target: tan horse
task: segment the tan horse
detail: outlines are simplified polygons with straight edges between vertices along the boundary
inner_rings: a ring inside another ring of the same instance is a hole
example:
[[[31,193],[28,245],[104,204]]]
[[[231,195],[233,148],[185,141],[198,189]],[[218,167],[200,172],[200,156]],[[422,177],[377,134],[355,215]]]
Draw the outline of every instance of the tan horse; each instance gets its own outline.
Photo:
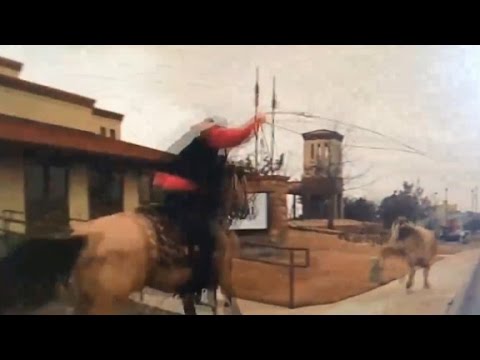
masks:
[[[146,286],[169,293],[176,293],[193,275],[188,260],[187,248],[184,244],[182,233],[164,216],[152,216],[148,211],[140,210],[116,214],[74,226],[72,238],[65,240],[53,240],[45,239],[28,241],[25,246],[9,256],[4,263],[3,271],[0,262],[0,293],[2,288],[19,289],[16,294],[12,289],[12,295],[4,301],[3,310],[12,305],[14,298],[33,296],[33,292],[26,293],[25,289],[38,286],[24,277],[12,280],[12,274],[18,273],[35,274],[41,266],[50,261],[51,269],[41,280],[44,287],[49,289],[49,294],[36,302],[37,306],[51,296],[52,283],[60,278],[64,280],[69,278],[75,301],[75,313],[80,314],[120,314],[129,301],[130,295],[141,290]],[[222,192],[225,216],[237,216],[244,213],[248,207],[244,177],[236,169],[229,167],[226,171],[225,187]],[[231,280],[231,268],[233,249],[232,235],[225,228],[223,234],[216,242],[215,258],[218,281],[227,299],[231,299],[233,295]],[[55,248],[66,247],[70,243],[76,246],[77,256],[70,255],[72,265],[62,267],[61,272],[53,259],[42,258],[41,264],[30,261],[17,261],[26,258],[33,243],[42,244],[36,251],[36,259],[41,258],[43,253],[51,252]],[[194,295],[188,294],[182,298],[185,314],[195,314]],[[0,294],[0,313],[2,312],[2,299]],[[16,281],[23,286],[11,286]],[[40,281],[38,275],[35,280]],[[216,287],[216,280],[212,287]],[[22,264],[22,269],[17,268]]]
[[[380,252],[379,257],[374,263],[372,269],[372,279],[377,282],[384,283],[383,272],[386,259],[390,257],[398,257],[404,259],[409,267],[409,273],[406,285],[407,292],[413,286],[416,267],[423,268],[424,282],[424,288],[430,288],[430,284],[428,280],[430,268],[437,253],[438,244],[434,232],[422,227],[409,222],[405,217],[400,217],[392,223],[391,236],[387,244],[383,246]]]

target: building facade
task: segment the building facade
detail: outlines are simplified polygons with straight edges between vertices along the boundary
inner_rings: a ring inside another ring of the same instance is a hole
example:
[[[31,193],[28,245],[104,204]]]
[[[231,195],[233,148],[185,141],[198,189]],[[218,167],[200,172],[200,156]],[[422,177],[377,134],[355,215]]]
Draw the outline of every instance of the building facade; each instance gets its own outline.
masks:
[[[0,215],[3,219],[3,228],[8,221],[8,230],[13,232],[39,234],[68,226],[73,221],[84,221],[117,212],[133,210],[141,203],[149,200],[149,188],[151,173],[173,159],[173,155],[152,149],[121,141],[121,126],[123,115],[96,107],[93,99],[27,81],[19,78],[23,64],[0,57]]]
[[[343,218],[343,171],[342,148],[343,136],[337,132],[328,130],[318,130],[302,134],[304,141],[303,172],[302,181],[291,183],[289,193],[301,197],[302,207],[302,217],[306,219],[319,219],[328,217],[328,208],[329,202],[333,203],[332,207],[334,214],[334,218]],[[293,208],[295,213],[295,208],[296,199],[293,200]]]

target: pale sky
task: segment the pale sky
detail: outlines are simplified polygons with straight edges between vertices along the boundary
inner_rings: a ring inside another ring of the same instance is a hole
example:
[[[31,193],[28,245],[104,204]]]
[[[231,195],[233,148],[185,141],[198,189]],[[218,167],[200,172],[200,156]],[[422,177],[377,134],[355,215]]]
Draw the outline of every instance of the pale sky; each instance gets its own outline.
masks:
[[[232,124],[242,124],[254,114],[253,93],[256,66],[260,66],[260,110],[270,111],[272,76],[276,76],[279,111],[305,111],[365,127],[386,134],[427,153],[428,157],[391,151],[348,148],[346,173],[354,176],[370,168],[369,174],[350,182],[345,188],[361,187],[348,194],[379,200],[401,186],[403,180],[415,181],[418,177],[429,195],[437,191],[442,198],[445,187],[449,187],[449,200],[465,210],[470,210],[470,189],[480,184],[480,167],[476,166],[480,157],[479,135],[480,127],[480,46],[470,46],[204,46],[198,45],[146,46],[52,45],[46,46],[0,45],[0,55],[23,62],[22,78],[97,99],[97,106],[125,114],[123,125],[123,140],[164,150],[187,128],[207,115],[219,115],[229,118]],[[299,177],[302,166],[302,137],[277,128],[276,153],[286,153],[288,175]],[[379,147],[399,147],[384,138],[340,125],[336,130],[346,135],[345,144]],[[278,124],[301,133],[321,128],[334,129],[334,123],[326,121],[300,121],[290,116],[277,116]],[[270,138],[270,127],[265,125],[265,135]]]

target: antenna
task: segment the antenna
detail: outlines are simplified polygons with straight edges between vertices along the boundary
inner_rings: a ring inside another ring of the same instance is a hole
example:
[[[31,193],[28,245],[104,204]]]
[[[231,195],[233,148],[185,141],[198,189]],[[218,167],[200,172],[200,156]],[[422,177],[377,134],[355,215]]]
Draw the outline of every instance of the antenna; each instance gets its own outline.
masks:
[[[444,204],[445,210],[445,226],[448,226],[448,194],[448,188],[449,187],[445,188],[445,200]]]

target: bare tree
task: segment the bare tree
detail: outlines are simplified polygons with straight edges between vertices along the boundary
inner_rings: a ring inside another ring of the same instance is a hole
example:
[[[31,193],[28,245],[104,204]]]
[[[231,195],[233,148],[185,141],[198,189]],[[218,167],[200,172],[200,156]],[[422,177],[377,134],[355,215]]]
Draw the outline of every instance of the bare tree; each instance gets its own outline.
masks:
[[[248,173],[257,174],[263,176],[267,175],[274,174],[282,169],[285,163],[285,155],[283,152],[276,160],[272,162],[272,158],[268,155],[263,157],[259,165],[258,169],[255,168],[253,161],[254,155],[252,154],[247,155],[244,159],[235,162],[236,165],[244,167]]]

